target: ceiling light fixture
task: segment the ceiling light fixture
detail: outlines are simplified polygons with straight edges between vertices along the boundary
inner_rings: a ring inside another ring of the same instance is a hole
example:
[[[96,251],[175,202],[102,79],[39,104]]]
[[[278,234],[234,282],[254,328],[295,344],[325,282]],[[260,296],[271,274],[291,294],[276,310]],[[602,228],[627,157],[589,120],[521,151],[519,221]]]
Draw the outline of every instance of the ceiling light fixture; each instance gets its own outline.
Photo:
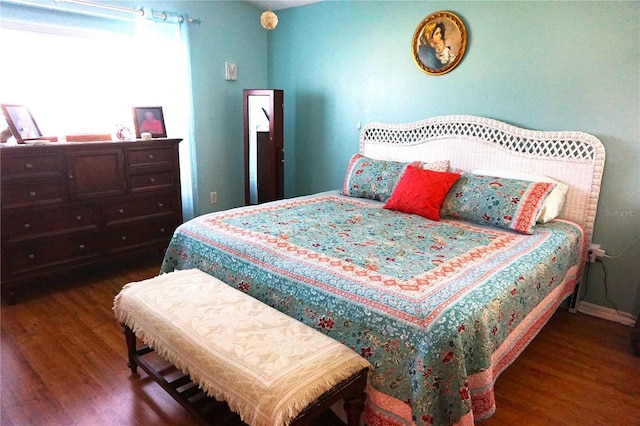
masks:
[[[270,6],[269,10],[262,13],[260,20],[262,27],[266,29],[267,30],[272,30],[277,26],[278,22],[278,18],[276,14],[272,11]]]

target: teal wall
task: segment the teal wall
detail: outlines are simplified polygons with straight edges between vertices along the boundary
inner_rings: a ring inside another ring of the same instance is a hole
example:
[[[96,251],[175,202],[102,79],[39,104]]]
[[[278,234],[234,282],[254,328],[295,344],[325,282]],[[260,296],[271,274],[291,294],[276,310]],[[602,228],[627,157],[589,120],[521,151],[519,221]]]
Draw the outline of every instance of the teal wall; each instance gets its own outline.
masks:
[[[596,135],[605,144],[607,156],[594,240],[612,254],[620,254],[640,233],[640,91],[639,2],[496,2],[327,1],[316,4],[278,11],[279,25],[269,36],[269,86],[285,90],[286,192],[290,197],[340,187],[349,157],[358,150],[358,122],[378,121],[407,122],[444,114],[468,114],[488,116],[524,127],[541,130],[581,130]],[[410,44],[415,28],[425,16],[439,10],[451,10],[465,22],[469,35],[467,51],[458,68],[443,76],[428,76],[413,63]],[[640,242],[636,243],[618,259],[606,259],[608,296],[621,311],[637,313],[640,282]],[[590,269],[586,301],[611,308],[605,297],[604,274],[597,263]]]

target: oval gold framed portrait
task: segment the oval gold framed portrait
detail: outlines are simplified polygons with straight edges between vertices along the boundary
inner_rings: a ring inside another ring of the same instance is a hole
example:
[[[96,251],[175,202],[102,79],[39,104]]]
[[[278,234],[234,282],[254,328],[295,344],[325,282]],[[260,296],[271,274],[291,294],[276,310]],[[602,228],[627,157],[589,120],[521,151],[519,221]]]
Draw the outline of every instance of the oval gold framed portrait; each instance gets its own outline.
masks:
[[[414,59],[419,68],[424,72],[431,75],[440,75],[450,72],[460,63],[465,52],[467,41],[467,34],[465,26],[461,19],[453,13],[448,11],[439,11],[431,14],[422,20],[416,29],[412,41],[412,50]]]

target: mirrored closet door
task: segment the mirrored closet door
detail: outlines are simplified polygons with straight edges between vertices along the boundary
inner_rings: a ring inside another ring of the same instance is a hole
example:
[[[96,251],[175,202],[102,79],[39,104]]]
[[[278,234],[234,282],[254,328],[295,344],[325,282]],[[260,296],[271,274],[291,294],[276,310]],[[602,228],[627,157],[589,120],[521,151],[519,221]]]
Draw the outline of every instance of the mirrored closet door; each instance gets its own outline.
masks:
[[[245,205],[259,204],[284,198],[284,155],[283,132],[283,91],[268,89],[247,89],[243,90],[244,124],[245,183]]]

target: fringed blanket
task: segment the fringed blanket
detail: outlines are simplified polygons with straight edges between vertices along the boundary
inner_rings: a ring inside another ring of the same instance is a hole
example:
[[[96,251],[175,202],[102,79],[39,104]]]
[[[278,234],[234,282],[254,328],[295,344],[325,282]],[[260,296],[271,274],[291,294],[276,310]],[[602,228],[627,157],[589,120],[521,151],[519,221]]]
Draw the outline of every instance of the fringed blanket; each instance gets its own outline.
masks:
[[[520,353],[572,289],[579,275],[584,242],[581,227],[563,220],[536,226],[533,235],[522,235],[509,231],[452,220],[431,221],[421,217],[383,209],[383,202],[344,197],[335,193],[322,194],[205,215],[188,222],[177,229],[166,253],[162,270],[198,268],[303,322],[353,349],[373,364],[367,413],[368,424],[429,424],[448,425],[483,418],[493,414],[493,380]]]

